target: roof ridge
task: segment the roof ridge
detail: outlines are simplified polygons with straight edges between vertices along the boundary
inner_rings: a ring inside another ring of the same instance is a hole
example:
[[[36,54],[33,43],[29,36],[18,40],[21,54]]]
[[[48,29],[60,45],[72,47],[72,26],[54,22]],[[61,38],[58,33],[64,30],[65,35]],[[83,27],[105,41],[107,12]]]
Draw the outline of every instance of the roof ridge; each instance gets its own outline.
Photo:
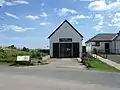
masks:
[[[101,34],[118,34],[116,33],[98,33]]]

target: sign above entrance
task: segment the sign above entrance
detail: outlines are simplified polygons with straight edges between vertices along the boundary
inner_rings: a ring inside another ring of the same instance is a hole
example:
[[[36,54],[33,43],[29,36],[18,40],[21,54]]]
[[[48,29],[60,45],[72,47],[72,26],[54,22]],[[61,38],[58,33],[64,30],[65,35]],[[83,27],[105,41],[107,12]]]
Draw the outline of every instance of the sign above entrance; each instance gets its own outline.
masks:
[[[61,38],[60,37],[59,42],[72,42],[72,38]]]

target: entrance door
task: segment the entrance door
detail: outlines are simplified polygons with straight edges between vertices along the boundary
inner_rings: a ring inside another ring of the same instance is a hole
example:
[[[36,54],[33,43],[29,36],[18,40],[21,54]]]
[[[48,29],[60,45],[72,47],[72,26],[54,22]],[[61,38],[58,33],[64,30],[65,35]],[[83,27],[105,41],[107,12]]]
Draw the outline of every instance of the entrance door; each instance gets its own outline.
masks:
[[[54,58],[58,58],[59,56],[59,43],[53,43],[53,56]]]
[[[79,43],[73,43],[73,57],[79,57]]]
[[[108,53],[106,54],[110,53],[110,44],[109,43],[105,43],[105,53]]]
[[[67,57],[65,58],[69,57],[72,57],[72,43],[61,43],[60,46],[60,57]]]

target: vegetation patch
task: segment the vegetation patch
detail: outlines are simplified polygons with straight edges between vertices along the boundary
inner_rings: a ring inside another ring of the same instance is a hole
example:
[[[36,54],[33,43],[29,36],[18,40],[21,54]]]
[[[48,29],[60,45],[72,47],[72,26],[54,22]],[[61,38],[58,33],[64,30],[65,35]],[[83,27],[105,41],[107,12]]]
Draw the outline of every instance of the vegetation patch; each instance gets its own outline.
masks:
[[[12,64],[13,63],[4,62],[0,62],[0,66],[8,66]]]
[[[10,66],[14,65],[18,65],[18,63],[15,63],[15,62],[17,58],[17,56],[20,56],[25,55],[26,56],[27,55],[31,57],[31,61],[32,60],[34,59],[35,60],[41,59],[40,58],[45,56],[48,55],[49,51],[50,50],[36,49],[31,49],[24,47],[20,49],[21,48],[17,48],[13,45],[6,47],[0,47],[0,65],[12,65]],[[21,65],[25,65],[27,64],[23,64]]]
[[[120,70],[117,69],[111,66],[110,66],[107,64],[95,58],[92,57],[87,59],[90,59],[88,61],[89,69],[92,70],[99,70],[111,72],[120,72]]]

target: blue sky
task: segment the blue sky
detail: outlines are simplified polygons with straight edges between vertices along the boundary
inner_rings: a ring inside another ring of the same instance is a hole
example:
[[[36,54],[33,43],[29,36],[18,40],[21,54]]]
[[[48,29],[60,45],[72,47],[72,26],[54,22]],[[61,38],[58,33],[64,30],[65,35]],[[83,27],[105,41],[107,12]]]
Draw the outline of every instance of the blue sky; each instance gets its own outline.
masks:
[[[0,46],[7,46],[13,44],[18,47],[22,47],[25,46],[31,48],[46,48],[50,45],[47,38],[66,18],[84,37],[83,43],[91,37],[98,33],[107,33],[105,32],[112,33],[117,33],[120,29],[120,1],[118,0],[0,0],[0,7],[1,5],[0,12]]]

